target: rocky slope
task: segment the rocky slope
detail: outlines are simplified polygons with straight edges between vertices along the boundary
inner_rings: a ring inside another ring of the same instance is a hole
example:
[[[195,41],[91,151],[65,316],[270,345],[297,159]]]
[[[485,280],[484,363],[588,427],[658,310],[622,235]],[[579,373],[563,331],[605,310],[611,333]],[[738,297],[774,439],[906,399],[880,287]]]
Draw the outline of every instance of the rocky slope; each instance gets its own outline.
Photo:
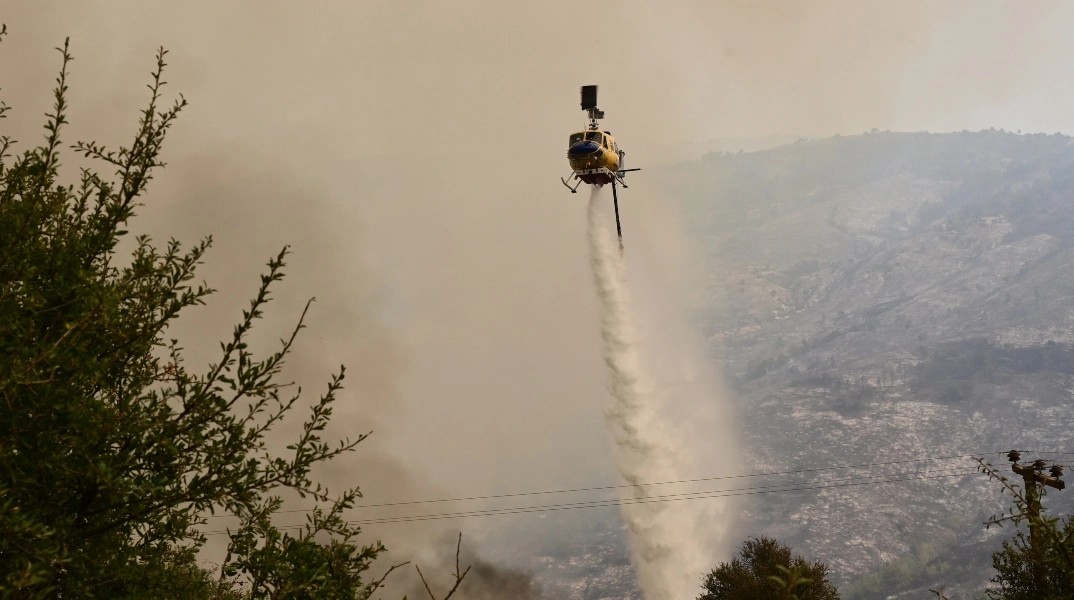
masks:
[[[1074,142],[1068,137],[984,131],[947,134],[877,133],[798,143],[763,152],[713,155],[653,172],[669,197],[680,204],[705,260],[707,278],[698,318],[733,385],[747,438],[743,454],[754,469],[780,471],[819,466],[901,462],[860,469],[799,474],[797,481],[841,486],[756,496],[748,501],[740,536],[768,534],[829,563],[847,597],[913,596],[931,586],[946,586],[952,597],[968,597],[987,583],[991,552],[1009,532],[986,531],[981,522],[1006,506],[997,486],[978,476],[937,477],[974,469],[967,459],[922,460],[1019,448],[1042,451],[1072,451],[1067,425],[1074,416]],[[936,477],[909,482],[848,485],[876,475]],[[1067,507],[1060,493],[1051,499],[1057,510]],[[1002,456],[989,457],[1006,469]],[[1046,455],[1061,462],[1070,456]]]

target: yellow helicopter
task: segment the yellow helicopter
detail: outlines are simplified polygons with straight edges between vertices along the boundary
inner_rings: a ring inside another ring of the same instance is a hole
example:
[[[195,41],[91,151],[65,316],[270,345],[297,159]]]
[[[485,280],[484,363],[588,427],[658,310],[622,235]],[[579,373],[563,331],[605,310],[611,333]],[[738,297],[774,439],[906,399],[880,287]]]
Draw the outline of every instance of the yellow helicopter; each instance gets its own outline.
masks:
[[[623,168],[625,152],[619,148],[613,136],[608,131],[600,129],[598,121],[604,117],[604,112],[597,107],[597,85],[589,85],[581,87],[581,109],[587,111],[589,122],[587,129],[570,135],[567,156],[572,172],[567,178],[561,178],[561,182],[574,194],[582,183],[601,187],[607,184],[612,185],[617,231],[620,241],[622,236],[616,189],[617,184],[627,189],[624,178],[627,172],[641,170],[640,168],[628,169]],[[568,181],[568,177],[577,181],[573,186]]]

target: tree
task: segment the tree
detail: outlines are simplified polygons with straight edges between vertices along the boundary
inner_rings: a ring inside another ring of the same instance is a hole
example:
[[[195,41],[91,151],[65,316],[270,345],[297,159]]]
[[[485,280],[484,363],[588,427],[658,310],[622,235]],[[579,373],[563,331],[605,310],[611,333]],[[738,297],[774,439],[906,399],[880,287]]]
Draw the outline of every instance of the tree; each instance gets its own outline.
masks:
[[[1030,493],[1017,487],[1001,472],[982,458],[978,458],[979,469],[1001,485],[1012,499],[1012,506],[1006,515],[992,517],[985,525],[989,527],[1011,522],[1016,526],[1025,523],[1034,533],[1038,548],[1034,548],[1029,535],[1019,529],[1013,538],[1003,542],[1002,549],[993,553],[992,561],[996,574],[989,580],[999,586],[988,591],[988,597],[994,600],[1056,600],[1074,597],[1074,517],[1063,520],[1048,516],[1038,501],[1046,488],[1043,484]],[[1017,465],[1017,453],[1012,450],[1012,461]]]
[[[1033,560],[1033,553],[1028,537],[1024,531],[1018,531],[1012,539],[1003,541],[1002,549],[993,553],[992,563],[996,573],[990,580],[999,586],[988,591],[988,597],[994,600],[1060,600],[1074,597],[1074,579],[1071,571],[1067,568],[1058,548],[1053,544],[1046,545],[1043,554],[1044,563],[1046,567],[1044,571],[1045,589],[1039,591],[1034,583]],[[1074,540],[1074,521],[1069,519],[1057,529],[1065,540]],[[1067,551],[1074,550],[1069,541],[1066,541]]]
[[[278,379],[306,311],[271,355],[257,358],[247,346],[248,336],[270,298],[270,288],[282,280],[287,248],[271,259],[248,309],[220,349],[219,359],[201,372],[187,368],[179,341],[167,337],[168,328],[183,310],[203,303],[212,290],[192,281],[212,241],[208,238],[188,248],[171,239],[162,249],[145,236],[136,237],[130,257],[119,257],[117,249],[160,160],[165,135],[187,102],[182,98],[162,108],[164,49],[158,51],[147,103],[130,146],[112,150],[93,142],[75,144],[73,151],[115,172],[112,177],[84,168],[76,184],[61,182],[61,132],[66,122],[68,69],[72,59],[65,42],[51,113],[47,115],[43,144],[12,158],[13,140],[0,137],[0,411],[0,597],[368,598],[384,579],[369,581],[366,571],[384,548],[379,542],[363,545],[355,541],[361,530],[343,516],[360,496],[358,487],[332,493],[310,479],[311,466],[350,451],[369,434],[332,444],[321,439],[345,377],[342,366],[308,409],[297,436],[282,455],[267,446],[265,435],[293,415],[302,394]],[[206,543],[207,513],[232,515],[238,524],[230,528],[226,560],[211,574],[198,563],[197,552]],[[286,492],[315,503],[302,527],[283,528],[273,521]]]
[[[799,555],[793,554],[790,548],[771,538],[747,538],[730,563],[721,563],[703,578],[703,592],[697,600],[838,600],[838,593],[835,587],[828,579],[828,567],[820,561],[810,562]]]

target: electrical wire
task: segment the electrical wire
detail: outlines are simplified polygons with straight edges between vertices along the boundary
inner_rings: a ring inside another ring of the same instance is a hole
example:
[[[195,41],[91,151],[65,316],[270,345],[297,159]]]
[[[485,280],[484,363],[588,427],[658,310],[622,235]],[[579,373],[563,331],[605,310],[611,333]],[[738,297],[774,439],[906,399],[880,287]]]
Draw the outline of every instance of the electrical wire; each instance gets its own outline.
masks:
[[[542,505],[498,508],[440,513],[376,517],[346,521],[352,525],[367,525],[492,516],[590,508],[613,507],[626,505],[776,493],[795,492],[887,483],[893,483],[974,475],[978,470],[967,470],[963,467],[949,467],[927,471],[923,474],[919,471],[839,479],[825,482],[792,483],[684,493],[630,498],[596,500]],[[853,468],[853,466],[779,472],[775,474],[801,473],[842,468]],[[305,525],[287,525],[277,528],[281,530],[301,529]],[[227,534],[226,530],[202,532],[205,535]],[[892,461],[884,464],[897,464],[916,461]],[[973,454],[946,458],[964,458]],[[683,484],[697,480],[683,480]]]
[[[584,508],[592,508],[689,500],[815,490],[874,484],[900,482],[972,475],[978,472],[962,470],[957,472],[940,474],[877,478],[854,478],[840,481],[839,483],[809,484],[800,487],[776,486],[767,486],[675,494],[646,497],[602,500],[586,502],[535,506],[425,515],[416,515],[362,519],[348,522],[357,525],[420,521],[482,516],[488,516]]]
[[[1006,451],[929,457],[846,465],[838,465],[792,470],[716,476],[701,478],[603,486],[534,491],[449,498],[386,502],[382,503],[356,505],[351,510],[413,505],[498,499],[597,491],[602,491],[653,486],[708,482],[726,480],[814,473],[839,470],[872,468],[921,462],[962,459],[995,454],[1004,455]],[[278,511],[277,514],[309,512],[309,509],[291,509]],[[215,518],[224,518],[232,515],[208,515]]]
[[[406,501],[358,505],[353,508],[357,509],[436,503],[506,498],[541,495],[608,490],[652,486],[707,482],[722,480],[726,480],[811,473],[847,469],[860,469],[920,462],[972,458],[973,454],[923,458],[840,466],[833,466],[794,470],[718,476],[690,479],[643,483],[543,491],[523,492],[517,493],[430,500]]]

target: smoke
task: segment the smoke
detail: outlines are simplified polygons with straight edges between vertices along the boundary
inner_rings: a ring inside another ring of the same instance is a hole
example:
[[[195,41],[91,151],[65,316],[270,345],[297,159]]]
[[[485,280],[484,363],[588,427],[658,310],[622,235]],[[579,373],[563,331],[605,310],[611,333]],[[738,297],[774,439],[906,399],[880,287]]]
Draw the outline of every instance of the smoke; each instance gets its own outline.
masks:
[[[463,578],[452,597],[461,600],[550,600],[550,596],[543,591],[531,573],[490,560],[472,548],[467,538],[460,539],[457,534],[446,533],[435,540],[426,543],[425,547],[407,557],[410,562],[403,565],[397,558],[387,562],[401,565],[388,576],[375,598],[409,598],[414,599],[429,598],[430,593],[436,598],[444,598],[456,583],[456,574],[462,574]],[[387,567],[379,566],[382,572]]]
[[[520,570],[496,564],[477,557],[461,558],[460,563],[462,570],[470,568],[454,597],[463,600],[548,600],[530,574]],[[421,571],[435,596],[443,597],[453,584],[452,574],[454,566],[445,563],[436,567],[425,565]],[[399,588],[405,590],[404,598],[428,598],[428,592],[415,571]]]
[[[464,583],[466,589],[463,598],[474,600],[500,600],[504,599],[523,600],[541,600],[545,598],[534,581],[531,575],[520,570],[503,567],[481,559],[475,559],[470,563],[471,569]]]
[[[696,594],[698,577],[722,557],[726,504],[711,499],[682,502],[651,501],[657,494],[684,493],[685,487],[652,486],[643,484],[696,478],[705,473],[728,473],[732,467],[726,449],[717,446],[728,438],[721,417],[723,406],[714,381],[705,375],[704,361],[685,327],[671,323],[682,313],[662,311],[652,283],[647,282],[644,262],[630,269],[613,241],[599,192],[594,188],[588,207],[590,253],[593,275],[600,300],[605,362],[609,371],[612,402],[605,412],[606,423],[616,446],[619,472],[631,485],[622,512],[632,534],[632,549],[640,587],[647,598],[688,598]]]
[[[710,150],[712,137],[858,132],[871,127],[905,129],[1009,128],[1071,130],[1074,104],[1052,100],[1071,96],[1070,7],[1054,1],[1021,7],[835,2],[626,4],[604,12],[592,32],[572,21],[575,3],[419,2],[230,3],[118,1],[88,5],[45,0],[6,3],[1,16],[11,31],[0,46],[1,98],[13,107],[0,130],[27,145],[38,141],[58,64],[54,47],[72,37],[70,142],[83,138],[116,147],[131,136],[156,47],[170,49],[167,94],[182,92],[190,101],[164,149],[168,168],[158,172],[137,224],[156,239],[216,237],[201,277],[221,291],[182,323],[191,364],[204,364],[237,317],[266,259],[288,243],[295,251],[262,331],[270,350],[310,295],[317,298],[287,374],[314,393],[337,364],[348,364],[348,381],[330,436],[375,435],[322,474],[334,490],[360,483],[369,503],[607,484],[613,466],[594,399],[602,394],[601,340],[592,326],[600,310],[589,289],[583,207],[548,195],[564,171],[564,137],[583,120],[576,103],[579,84],[599,83],[609,125],[629,150],[631,166],[646,167]],[[656,255],[686,241],[658,230],[661,204],[630,206],[625,263],[609,238],[605,266],[622,292],[636,368],[645,367],[636,407],[623,407],[619,423],[638,429],[618,447],[620,463],[642,480],[728,472],[717,415],[718,402],[697,400],[713,393],[684,321],[664,279],[683,262]],[[465,543],[519,566],[532,547],[531,530],[571,531],[562,515],[540,522],[506,518],[370,527],[367,536],[385,540],[394,561],[414,558],[446,529],[466,531]],[[719,548],[720,515],[713,501],[674,502],[649,519],[633,518],[635,529],[649,522],[699,522],[696,532],[666,525],[661,534],[677,555]],[[578,43],[596,32],[611,59],[578,60]],[[691,580],[719,555],[678,566],[674,577]],[[691,516],[701,506],[712,510],[710,524]],[[697,432],[709,421],[711,442]]]

